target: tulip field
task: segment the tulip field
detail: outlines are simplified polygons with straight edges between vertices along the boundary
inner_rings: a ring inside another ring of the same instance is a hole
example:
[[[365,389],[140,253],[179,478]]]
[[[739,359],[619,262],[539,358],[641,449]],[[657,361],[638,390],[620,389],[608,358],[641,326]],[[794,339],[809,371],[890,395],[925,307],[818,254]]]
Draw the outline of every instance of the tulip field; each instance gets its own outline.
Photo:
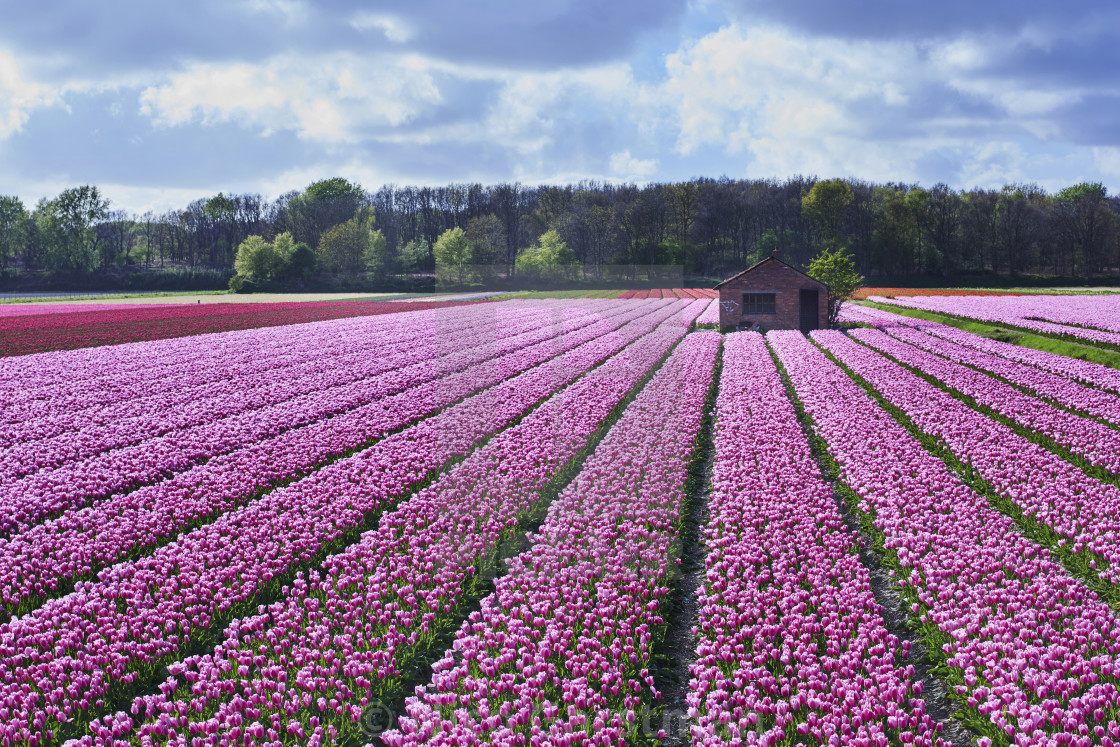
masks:
[[[998,323],[1073,339],[1116,346],[1120,344],[1120,302],[1112,295],[1055,296],[897,296],[893,298],[869,295],[868,300],[905,307],[950,314],[975,320]]]
[[[334,302],[242,304],[228,303],[201,305],[171,304],[133,304],[84,306],[75,304],[38,304],[0,305],[0,357],[178,337],[225,331],[284,325],[321,320],[366,316],[445,306],[464,302],[411,301],[407,302]]]
[[[720,333],[712,294],[678,290],[595,298],[522,298],[461,302],[263,304],[252,308],[96,307],[0,316],[0,746],[451,745],[1009,745],[1119,745],[1120,718],[1120,371],[861,305],[845,305],[839,330]],[[890,298],[896,304],[1076,337],[1089,345],[1120,340],[1120,302],[1111,297],[952,296]]]

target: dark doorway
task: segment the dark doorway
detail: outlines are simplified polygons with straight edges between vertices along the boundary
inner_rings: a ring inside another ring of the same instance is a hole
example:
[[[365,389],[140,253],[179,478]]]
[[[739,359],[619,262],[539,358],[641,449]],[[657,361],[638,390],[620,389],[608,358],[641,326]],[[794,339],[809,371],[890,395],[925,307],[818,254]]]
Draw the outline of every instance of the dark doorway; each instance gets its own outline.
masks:
[[[807,290],[803,288],[800,292],[800,331],[807,333],[818,328],[819,324],[819,291],[815,289]]]

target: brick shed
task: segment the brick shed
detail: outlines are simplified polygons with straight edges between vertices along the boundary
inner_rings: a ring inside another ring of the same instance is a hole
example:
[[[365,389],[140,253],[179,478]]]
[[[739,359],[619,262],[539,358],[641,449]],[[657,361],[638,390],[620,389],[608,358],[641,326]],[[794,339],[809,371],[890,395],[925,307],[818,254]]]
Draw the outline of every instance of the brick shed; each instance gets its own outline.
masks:
[[[720,329],[724,332],[758,327],[763,331],[774,329],[798,329],[804,332],[828,327],[827,304],[828,286],[784,262],[779,251],[715,286],[719,294],[720,312]]]

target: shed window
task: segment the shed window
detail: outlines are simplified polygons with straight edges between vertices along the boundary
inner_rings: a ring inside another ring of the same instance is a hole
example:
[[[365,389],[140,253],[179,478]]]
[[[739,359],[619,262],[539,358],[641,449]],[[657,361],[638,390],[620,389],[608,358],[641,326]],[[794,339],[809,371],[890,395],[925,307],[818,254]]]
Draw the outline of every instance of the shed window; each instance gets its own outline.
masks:
[[[772,314],[776,313],[776,293],[743,293],[743,314]]]

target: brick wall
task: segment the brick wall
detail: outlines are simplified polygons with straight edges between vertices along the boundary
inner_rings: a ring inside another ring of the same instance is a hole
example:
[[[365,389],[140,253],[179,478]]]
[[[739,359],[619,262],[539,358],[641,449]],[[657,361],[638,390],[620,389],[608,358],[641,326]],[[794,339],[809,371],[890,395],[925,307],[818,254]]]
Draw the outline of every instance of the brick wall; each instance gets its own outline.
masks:
[[[766,261],[748,273],[729,282],[719,288],[721,330],[729,331],[744,323],[758,323],[764,331],[775,329],[800,329],[800,289],[817,289],[819,293],[818,314],[818,328],[827,328],[827,289],[823,284],[808,277],[779,261]],[[742,310],[742,296],[743,292],[775,293],[775,314],[744,314]]]

